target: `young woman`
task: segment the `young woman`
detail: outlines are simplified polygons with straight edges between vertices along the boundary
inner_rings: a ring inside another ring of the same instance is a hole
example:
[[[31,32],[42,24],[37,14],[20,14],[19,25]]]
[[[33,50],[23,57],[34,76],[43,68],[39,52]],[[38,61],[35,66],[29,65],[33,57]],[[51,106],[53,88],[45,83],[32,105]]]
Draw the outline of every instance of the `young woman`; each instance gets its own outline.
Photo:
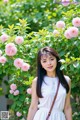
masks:
[[[59,56],[57,52],[53,49],[49,47],[44,47],[38,52],[37,63],[37,77],[33,80],[32,87],[32,99],[28,114],[27,120],[46,120],[46,118],[50,109],[51,106],[57,89],[58,82],[59,80],[60,84],[56,100],[50,115],[49,120],[72,120],[72,111],[70,101],[70,90],[71,86],[70,83],[71,81],[69,77],[64,75],[63,74],[62,70],[60,70],[61,64]]]

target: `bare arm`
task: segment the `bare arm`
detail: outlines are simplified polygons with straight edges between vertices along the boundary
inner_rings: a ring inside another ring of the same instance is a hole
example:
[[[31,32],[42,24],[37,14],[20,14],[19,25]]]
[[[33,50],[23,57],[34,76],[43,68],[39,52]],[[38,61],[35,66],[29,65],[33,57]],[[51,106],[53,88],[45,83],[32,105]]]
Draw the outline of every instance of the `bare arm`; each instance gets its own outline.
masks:
[[[38,102],[38,96],[36,94],[36,84],[37,78],[35,78],[32,83],[32,95],[31,104],[29,108],[27,119],[28,120],[33,120],[35,114],[37,110]]]
[[[64,111],[66,118],[66,120],[72,120],[72,110],[70,100],[70,92],[71,90],[69,90],[69,94],[68,92],[65,103]],[[71,79],[69,82],[70,89],[71,89]]]

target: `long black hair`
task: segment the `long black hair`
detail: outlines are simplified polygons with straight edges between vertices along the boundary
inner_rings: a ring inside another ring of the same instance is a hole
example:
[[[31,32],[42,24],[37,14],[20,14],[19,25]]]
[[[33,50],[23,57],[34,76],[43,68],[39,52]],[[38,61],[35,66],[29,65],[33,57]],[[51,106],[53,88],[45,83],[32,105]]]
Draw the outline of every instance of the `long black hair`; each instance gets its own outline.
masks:
[[[66,89],[66,93],[70,92],[69,91],[69,86],[63,74],[62,70],[60,70],[61,64],[60,60],[59,62],[60,58],[57,52],[52,48],[48,47],[45,47],[43,48],[38,51],[37,60],[37,81],[36,92],[38,97],[42,98],[43,97],[41,92],[41,88],[44,77],[46,74],[46,70],[42,67],[41,62],[41,56],[45,54],[46,53],[47,54],[48,53],[56,57],[57,60],[56,73],[58,77],[60,82],[65,89]]]

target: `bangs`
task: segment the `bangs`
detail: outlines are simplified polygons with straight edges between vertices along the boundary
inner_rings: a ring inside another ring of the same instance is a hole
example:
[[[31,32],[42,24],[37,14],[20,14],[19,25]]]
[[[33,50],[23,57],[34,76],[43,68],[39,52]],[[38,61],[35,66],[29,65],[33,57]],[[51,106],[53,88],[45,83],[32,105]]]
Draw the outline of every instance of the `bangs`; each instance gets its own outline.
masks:
[[[49,56],[54,56],[51,52],[45,51],[41,53],[40,56],[40,60],[43,58],[47,58]]]
[[[40,63],[40,62],[43,57],[46,58],[49,56],[51,57],[53,57],[51,56],[56,57],[57,60],[60,60],[58,53],[53,49],[49,47],[45,47],[39,50],[37,58],[39,63]]]

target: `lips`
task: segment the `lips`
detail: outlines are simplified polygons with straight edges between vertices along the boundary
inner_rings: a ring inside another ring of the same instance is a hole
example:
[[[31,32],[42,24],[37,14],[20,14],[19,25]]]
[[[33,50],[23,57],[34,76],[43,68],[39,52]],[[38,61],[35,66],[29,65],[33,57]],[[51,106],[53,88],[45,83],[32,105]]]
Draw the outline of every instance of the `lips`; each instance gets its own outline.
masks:
[[[46,67],[50,69],[54,67],[52,66],[48,66],[50,67]]]

